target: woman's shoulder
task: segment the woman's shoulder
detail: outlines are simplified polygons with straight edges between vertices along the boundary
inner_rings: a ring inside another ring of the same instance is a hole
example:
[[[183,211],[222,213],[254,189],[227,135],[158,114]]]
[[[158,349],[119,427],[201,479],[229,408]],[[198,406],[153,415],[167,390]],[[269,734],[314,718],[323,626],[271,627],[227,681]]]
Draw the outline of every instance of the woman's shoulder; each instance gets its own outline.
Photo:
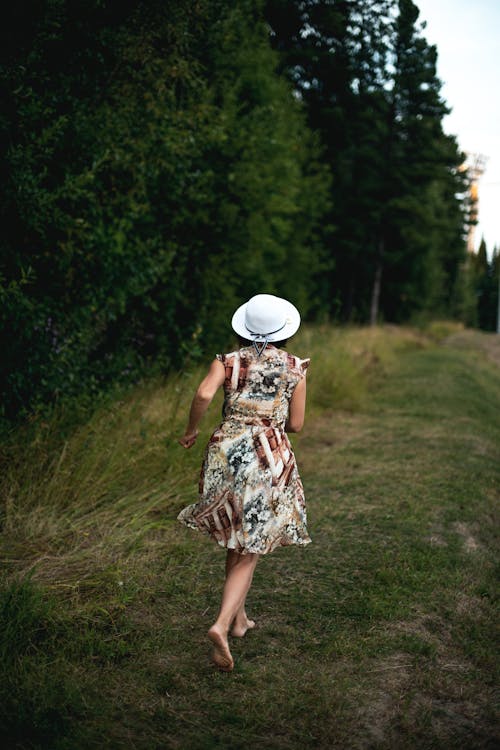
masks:
[[[239,355],[239,350],[235,350],[235,351],[224,353],[217,353],[215,356],[216,360],[217,359],[223,363],[231,361],[238,355]]]
[[[247,366],[253,359],[252,352],[245,348],[241,348],[230,352],[216,354],[216,358],[226,367],[243,366]]]
[[[243,346],[230,352],[216,354],[216,358],[220,360],[220,361],[237,359],[242,360],[249,360],[258,359],[256,352],[253,346]]]
[[[283,350],[279,350],[283,352],[283,359],[285,360],[289,370],[294,373],[296,373],[301,376],[303,376],[308,368],[310,363],[310,357],[303,358],[289,352]]]
[[[300,367],[301,363],[310,362],[310,357],[304,358],[285,350],[278,350],[282,352],[283,356],[291,366]]]
[[[310,358],[302,358],[283,349],[279,349],[275,347],[270,347],[263,358],[258,357],[252,347],[242,347],[231,352],[215,354],[217,359],[227,366],[232,366],[237,361],[248,364],[254,361],[259,364],[265,365],[266,363],[270,364],[278,359],[282,361],[285,365],[287,370],[301,375],[305,373],[310,363]]]

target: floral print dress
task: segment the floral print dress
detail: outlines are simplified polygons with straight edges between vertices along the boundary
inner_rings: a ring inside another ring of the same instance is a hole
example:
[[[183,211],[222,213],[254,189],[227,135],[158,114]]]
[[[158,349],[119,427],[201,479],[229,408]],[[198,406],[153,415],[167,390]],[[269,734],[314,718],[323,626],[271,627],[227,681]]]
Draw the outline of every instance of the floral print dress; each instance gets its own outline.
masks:
[[[209,535],[222,546],[242,554],[253,553],[265,554],[280,546],[305,545],[311,542],[307,529],[306,509],[303,488],[290,442],[284,428],[288,413],[289,401],[297,384],[304,376],[310,360],[299,358],[268,344],[259,357],[253,346],[216,356],[225,366],[223,421],[211,436],[205,452],[199,483],[199,501],[182,509],[177,519],[185,525]]]

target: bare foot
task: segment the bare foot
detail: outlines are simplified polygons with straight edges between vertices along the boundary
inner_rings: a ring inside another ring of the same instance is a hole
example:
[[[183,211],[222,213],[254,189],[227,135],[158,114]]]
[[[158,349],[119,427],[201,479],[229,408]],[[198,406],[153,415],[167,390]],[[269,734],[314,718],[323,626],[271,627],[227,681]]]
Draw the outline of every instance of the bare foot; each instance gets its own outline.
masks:
[[[235,665],[228,645],[227,638],[222,630],[215,624],[208,630],[208,637],[211,641],[214,647],[212,653],[212,662],[220,669],[224,671],[231,671]]]
[[[238,637],[243,637],[249,628],[250,629],[255,628],[255,621],[248,619],[245,614],[244,619],[238,620],[235,619],[233,626],[231,630],[231,635]]]

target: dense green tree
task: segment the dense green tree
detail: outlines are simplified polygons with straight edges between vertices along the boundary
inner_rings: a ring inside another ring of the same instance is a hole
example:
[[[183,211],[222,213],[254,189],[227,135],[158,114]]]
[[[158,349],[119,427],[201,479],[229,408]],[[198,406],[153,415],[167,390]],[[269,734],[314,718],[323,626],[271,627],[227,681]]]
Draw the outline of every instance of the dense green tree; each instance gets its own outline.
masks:
[[[12,416],[50,399],[101,388],[106,382],[136,378],[152,363],[165,369],[226,342],[228,314],[243,295],[259,290],[284,292],[306,311],[321,308],[317,292],[326,264],[321,252],[328,224],[322,216],[328,204],[328,171],[322,164],[318,141],[308,132],[300,103],[293,98],[290,85],[278,75],[259,1],[200,0],[196,4],[183,0],[129,0],[119,4],[110,0],[32,0],[10,7],[3,26],[4,42],[0,54],[0,80],[6,102],[0,125],[3,160],[8,179],[2,187],[1,215],[4,229],[0,251],[0,333],[1,339],[0,390],[4,415]]]
[[[152,366],[165,370],[225,344],[228,314],[241,299],[261,290],[287,295],[309,317],[329,315],[347,320],[408,319],[413,313],[455,315],[491,328],[494,272],[488,267],[481,276],[466,253],[463,234],[467,185],[455,139],[444,135],[441,124],[446,111],[436,73],[436,49],[425,41],[413,0],[184,0],[88,0],[24,0],[5,11],[0,50],[0,83],[4,105],[0,117],[0,143],[6,179],[2,185],[0,259],[0,390],[3,414],[12,417],[50,399],[97,391],[109,382],[135,379]]]
[[[427,43],[418,26],[418,9],[411,0],[377,0],[334,2],[268,0],[267,15],[273,31],[273,43],[282,56],[282,64],[308,109],[310,125],[321,134],[333,175],[331,223],[335,228],[331,249],[335,262],[335,274],[330,277],[331,295],[346,319],[376,320],[379,313],[392,320],[402,320],[418,310],[442,309],[450,303],[464,251],[462,202],[456,195],[464,194],[463,178],[457,168],[462,159],[453,138],[443,135],[441,121],[447,110],[440,96],[440,83],[436,76],[436,49]]]
[[[389,135],[386,149],[387,167],[387,185],[379,235],[381,239],[375,272],[374,294],[378,277],[384,266],[388,275],[383,311],[391,319],[404,319],[413,311],[428,307],[436,277],[441,276],[441,288],[446,274],[452,281],[464,252],[462,232],[464,218],[454,195],[463,187],[458,167],[462,159],[454,139],[443,134],[441,120],[448,110],[440,96],[440,83],[436,76],[436,48],[428,45],[417,26],[418,10],[412,0],[399,0],[397,14],[393,24],[392,64],[393,70],[388,93],[390,109]],[[439,231],[432,244],[432,232],[438,225]],[[372,303],[372,323],[377,314]]]
[[[484,238],[482,238],[477,253],[472,256],[472,271],[474,282],[477,310],[477,323],[480,328],[487,331],[495,331],[497,327],[499,281],[498,254],[495,247],[490,261],[488,258],[487,247]]]

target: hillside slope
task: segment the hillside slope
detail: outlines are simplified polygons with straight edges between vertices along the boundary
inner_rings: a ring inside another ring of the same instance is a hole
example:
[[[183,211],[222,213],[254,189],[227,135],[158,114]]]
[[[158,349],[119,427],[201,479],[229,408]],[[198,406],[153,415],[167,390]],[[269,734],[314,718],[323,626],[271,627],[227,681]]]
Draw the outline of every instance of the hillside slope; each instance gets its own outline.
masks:
[[[200,370],[182,374],[166,383],[148,382],[70,430],[61,418],[31,424],[3,446],[3,584],[0,625],[3,681],[1,695],[3,733],[14,748],[235,748],[243,744],[286,750],[312,745],[323,748],[489,748],[495,745],[495,564],[498,548],[495,520],[500,484],[500,390],[498,337],[458,329],[445,338],[387,326],[376,330],[305,328],[291,350],[311,358],[307,425],[293,440],[306,491],[311,546],[279,550],[259,561],[247,606],[258,627],[232,645],[236,666],[233,674],[219,674],[209,665],[205,632],[216,615],[222,583],[224,552],[210,541],[176,524],[177,510],[193,500],[204,441],[219,418],[220,400],[209,411],[199,445],[187,453],[176,443]]]

